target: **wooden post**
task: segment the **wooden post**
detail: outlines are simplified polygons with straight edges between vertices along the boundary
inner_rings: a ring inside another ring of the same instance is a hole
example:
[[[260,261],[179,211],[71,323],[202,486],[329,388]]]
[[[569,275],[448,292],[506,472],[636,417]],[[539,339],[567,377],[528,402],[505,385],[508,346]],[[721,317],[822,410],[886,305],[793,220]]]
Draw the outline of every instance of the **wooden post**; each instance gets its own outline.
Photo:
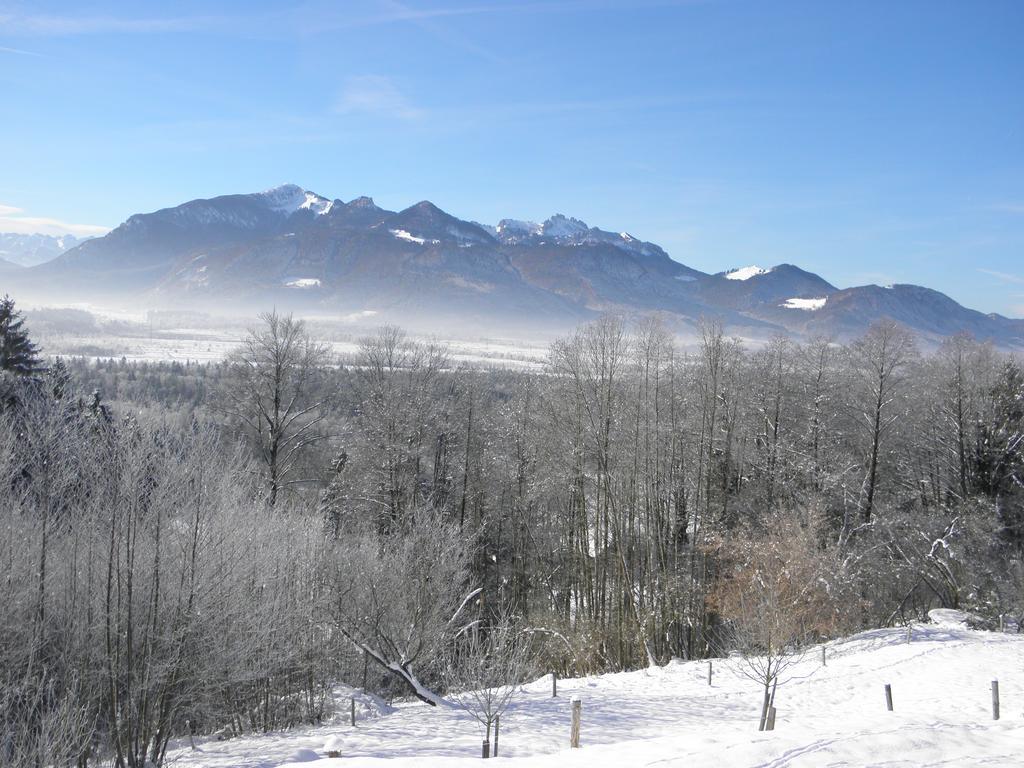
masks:
[[[993,720],[1000,720],[999,687],[998,680],[993,680],[991,683],[992,709],[992,714]]]
[[[712,661],[708,660],[708,672],[707,681],[709,686],[712,685],[712,680],[713,670]]]
[[[494,746],[493,753],[494,757],[498,757],[499,741],[500,714],[495,714],[494,737]]]
[[[552,697],[557,697],[557,675],[556,671],[551,673],[552,681]]]
[[[776,712],[776,708],[772,705],[769,709],[766,728],[767,731],[773,731],[775,726]]]
[[[912,635],[912,624],[908,624],[907,627],[907,632],[906,641],[908,644],[911,643]]]
[[[187,728],[190,745],[192,751],[195,751],[196,749],[193,736],[193,728],[190,720],[186,719],[185,723]]]
[[[356,715],[355,698],[351,696],[350,701],[350,714],[351,726],[354,727],[356,726]]]
[[[570,748],[580,748],[581,713],[582,703],[580,697],[574,697],[571,702],[572,712],[570,743]]]
[[[1000,633],[1004,632],[1004,614],[1000,613],[999,618],[999,631]]]
[[[767,717],[770,706],[770,692],[766,683],[764,690],[762,706],[759,721],[759,731],[763,731],[766,729]]]
[[[822,646],[821,651],[821,656],[822,666],[826,666],[827,665],[826,658],[826,650],[824,646]]]
[[[889,711],[893,711],[893,704],[891,686],[890,684],[885,684],[885,694],[887,709]]]

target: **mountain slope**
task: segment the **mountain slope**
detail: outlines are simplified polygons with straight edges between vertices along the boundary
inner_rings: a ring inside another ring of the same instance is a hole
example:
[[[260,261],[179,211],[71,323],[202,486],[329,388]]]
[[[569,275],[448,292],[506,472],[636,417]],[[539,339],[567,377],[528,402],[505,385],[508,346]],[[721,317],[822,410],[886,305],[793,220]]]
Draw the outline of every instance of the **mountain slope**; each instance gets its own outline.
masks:
[[[609,311],[633,315],[660,312],[676,330],[692,329],[704,318],[716,318],[733,334],[763,339],[779,333],[832,335],[840,340],[861,334],[873,321],[891,317],[934,341],[962,330],[1005,346],[1024,347],[1024,322],[967,310],[939,292],[913,286],[837,288],[819,276],[787,263],[768,268],[750,266],[710,275],[676,262],[660,247],[623,232],[606,231],[559,213],[540,223],[506,218],[491,226],[457,218],[425,200],[398,212],[380,208],[367,196],[345,203],[290,184],[262,192],[203,199],[129,218],[105,237],[89,240],[32,269],[5,271],[5,282],[44,299],[143,300],[152,305],[248,310],[270,306],[326,314],[372,313],[381,320],[461,328],[561,330]]]

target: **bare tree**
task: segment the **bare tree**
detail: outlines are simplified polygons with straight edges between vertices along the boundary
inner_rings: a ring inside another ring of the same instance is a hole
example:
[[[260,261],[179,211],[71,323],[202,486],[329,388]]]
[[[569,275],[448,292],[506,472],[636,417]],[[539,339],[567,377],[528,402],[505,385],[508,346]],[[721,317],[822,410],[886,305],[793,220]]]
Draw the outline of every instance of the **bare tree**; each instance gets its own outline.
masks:
[[[806,641],[829,631],[835,624],[837,590],[829,590],[834,568],[829,553],[820,548],[817,527],[814,520],[802,521],[794,514],[774,513],[767,518],[761,531],[749,528],[737,535],[716,542],[715,549],[723,567],[723,574],[709,597],[709,602],[727,623],[729,645],[742,656],[740,671],[762,687],[763,699],[759,730],[763,730],[774,691],[786,671],[800,659]]]
[[[484,729],[484,757],[489,757],[492,731],[498,719],[507,709],[525,677],[529,666],[530,633],[520,629],[509,611],[504,608],[496,618],[486,624],[475,622],[465,628],[455,639],[453,652],[444,675],[449,699],[476,719]]]
[[[907,381],[900,373],[917,354],[913,334],[891,320],[874,324],[865,335],[853,343],[849,348],[854,387],[852,406],[857,409],[854,415],[867,435],[866,463],[864,484],[860,507],[862,522],[869,523],[874,510],[883,442],[901,415],[898,399]]]
[[[262,325],[251,329],[242,344],[231,356],[229,361],[231,374],[216,400],[217,407],[240,425],[252,441],[257,455],[266,469],[269,503],[274,506],[283,487],[299,483],[308,482],[308,478],[293,477],[304,450],[326,437],[318,429],[326,414],[327,396],[316,385],[323,369],[331,360],[328,348],[313,341],[306,330],[304,322],[289,315],[282,316],[275,311],[259,315]]]
[[[338,631],[370,659],[408,686],[412,693],[426,703],[436,705],[442,698],[429,687],[428,676],[438,674],[443,666],[447,645],[462,626],[462,614],[480,590],[468,588],[469,547],[455,526],[445,522],[430,508],[422,508],[406,520],[402,528],[384,535],[366,534],[335,543],[333,566],[333,622]]]

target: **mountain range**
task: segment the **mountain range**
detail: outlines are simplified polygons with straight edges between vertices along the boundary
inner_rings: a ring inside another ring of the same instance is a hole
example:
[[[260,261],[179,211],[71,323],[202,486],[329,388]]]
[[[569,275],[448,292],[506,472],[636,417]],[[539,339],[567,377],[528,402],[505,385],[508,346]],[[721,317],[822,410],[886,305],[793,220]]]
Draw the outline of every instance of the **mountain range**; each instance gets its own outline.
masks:
[[[492,226],[459,219],[425,200],[398,212],[379,208],[370,197],[332,200],[291,184],[259,193],[219,196],[131,217],[107,235],[77,243],[42,264],[3,270],[3,282],[35,300],[72,299],[226,311],[275,306],[312,314],[371,317],[427,330],[558,332],[609,311],[632,316],[658,312],[681,333],[693,330],[702,318],[718,318],[730,333],[759,340],[781,333],[803,337],[822,333],[843,341],[861,334],[874,322],[887,317],[909,327],[930,343],[963,331],[1006,348],[1024,349],[1024,321],[967,309],[941,293],[916,285],[866,286],[839,289],[821,277],[788,263],[768,268],[749,266],[709,275],[673,260],[661,247],[623,232],[606,231],[559,214],[541,223],[505,219]]]
[[[44,263],[84,241],[72,235],[53,236],[40,234],[0,233],[0,270],[4,267],[29,267]]]

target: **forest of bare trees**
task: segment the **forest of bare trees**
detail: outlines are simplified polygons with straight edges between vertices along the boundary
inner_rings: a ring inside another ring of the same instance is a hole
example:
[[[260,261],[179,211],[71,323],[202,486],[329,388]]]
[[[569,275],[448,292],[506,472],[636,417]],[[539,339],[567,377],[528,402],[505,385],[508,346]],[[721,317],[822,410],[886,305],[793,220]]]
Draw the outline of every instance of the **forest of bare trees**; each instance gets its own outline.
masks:
[[[0,765],[159,765],[170,739],[188,735],[269,730],[323,720],[336,682],[435,703],[476,674],[498,689],[495,668],[513,676],[622,670],[742,651],[771,660],[773,652],[863,628],[905,623],[936,607],[964,608],[986,620],[1024,620],[1024,374],[1018,361],[962,336],[927,354],[898,325],[880,324],[852,344],[781,339],[750,349],[707,323],[697,346],[684,350],[656,319],[632,324],[607,316],[554,343],[542,373],[454,365],[443,345],[417,341],[390,326],[363,340],[357,359],[339,362],[294,319],[267,314],[231,360],[207,366],[72,360],[3,367],[0,390]],[[515,664],[480,658],[487,647],[507,648]]]

